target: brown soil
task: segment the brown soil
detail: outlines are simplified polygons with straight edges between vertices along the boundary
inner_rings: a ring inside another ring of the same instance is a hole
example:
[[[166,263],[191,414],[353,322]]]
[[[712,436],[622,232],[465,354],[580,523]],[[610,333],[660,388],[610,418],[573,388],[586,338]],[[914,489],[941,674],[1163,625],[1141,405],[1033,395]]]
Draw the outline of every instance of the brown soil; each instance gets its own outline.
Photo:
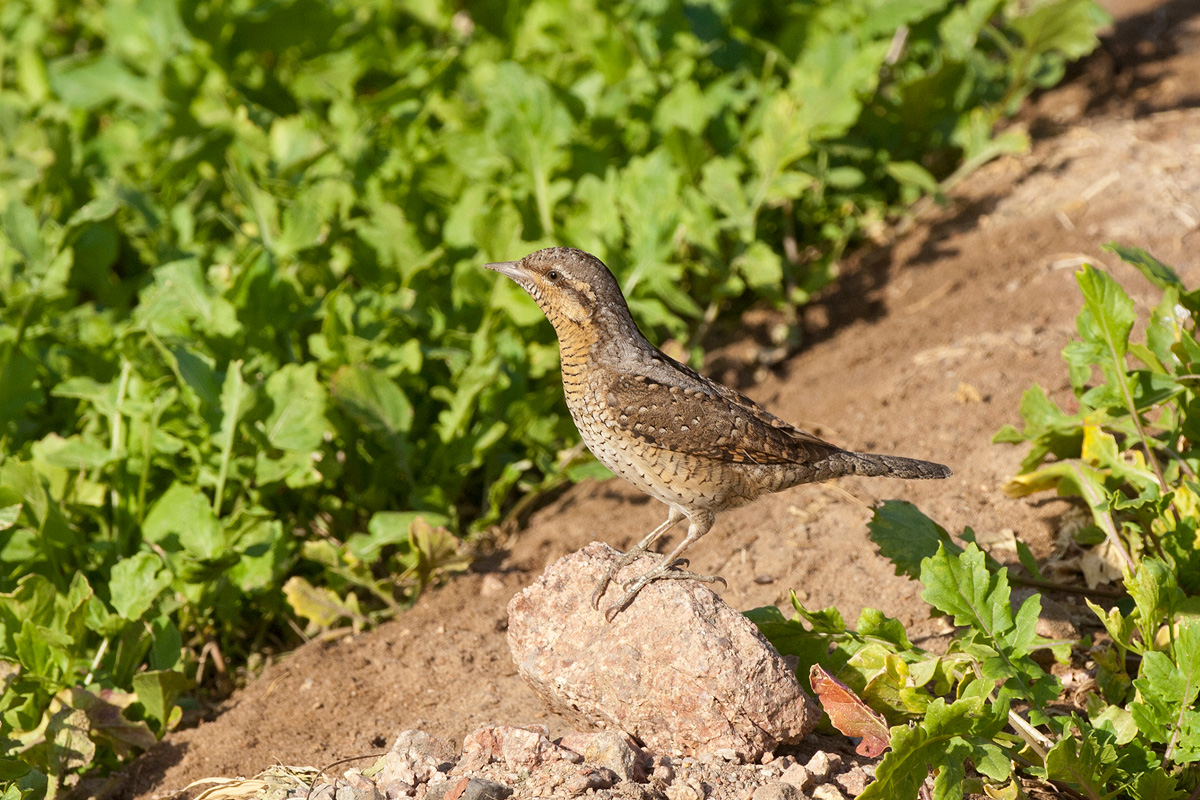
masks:
[[[992,444],[991,435],[1005,423],[1017,423],[1021,393],[1036,381],[1063,404],[1072,402],[1059,352],[1071,334],[1079,300],[1073,271],[1085,259],[1108,268],[1144,308],[1156,298],[1146,281],[1099,247],[1110,239],[1145,248],[1176,267],[1189,285],[1200,285],[1200,6],[1193,0],[1109,0],[1117,22],[1104,47],[1063,86],[1036,99],[1021,120],[1037,137],[1030,155],[993,162],[966,181],[943,208],[892,244],[850,257],[835,288],[806,310],[806,348],[764,379],[742,388],[778,415],[852,449],[914,456],[948,463],[956,474],[942,483],[855,478],[792,490],[723,515],[712,533],[690,552],[693,569],[726,577],[724,598],[737,609],[786,603],[793,588],[809,607],[835,606],[850,620],[866,605],[900,618],[916,637],[939,634],[915,583],[896,575],[866,537],[870,503],[887,498],[909,499],[955,534],[970,525],[981,538],[1012,530],[1044,558],[1069,504],[1051,497],[1011,500],[1000,491],[1025,449]],[[662,520],[665,509],[618,480],[579,484],[533,515],[526,527],[472,573],[425,595],[411,611],[371,632],[302,647],[235,694],[216,719],[175,733],[131,765],[111,789],[119,796],[158,796],[205,777],[254,774],[273,763],[323,765],[341,758],[383,751],[403,729],[420,728],[455,741],[485,723],[544,723],[558,736],[569,728],[544,710],[516,673],[505,642],[505,604],[549,563],[595,539],[624,548]],[[736,382],[736,366],[753,360],[755,346],[749,336],[712,354],[713,377]]]

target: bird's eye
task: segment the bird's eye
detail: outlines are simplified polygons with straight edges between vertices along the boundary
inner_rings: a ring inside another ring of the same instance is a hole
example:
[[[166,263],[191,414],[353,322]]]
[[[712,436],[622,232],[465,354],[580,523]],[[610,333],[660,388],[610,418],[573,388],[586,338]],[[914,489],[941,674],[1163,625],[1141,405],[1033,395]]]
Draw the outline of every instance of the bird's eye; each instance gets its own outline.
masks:
[[[559,280],[560,276],[559,272],[556,270],[550,270],[546,275],[547,279],[552,282],[555,282]]]

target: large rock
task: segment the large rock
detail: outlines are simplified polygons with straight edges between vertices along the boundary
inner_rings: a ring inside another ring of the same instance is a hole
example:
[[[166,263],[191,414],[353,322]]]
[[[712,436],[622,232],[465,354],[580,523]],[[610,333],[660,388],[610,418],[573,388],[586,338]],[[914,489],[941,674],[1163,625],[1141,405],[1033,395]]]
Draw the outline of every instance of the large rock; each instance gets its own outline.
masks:
[[[569,719],[628,733],[654,751],[689,756],[730,752],[747,761],[755,761],[778,745],[802,740],[816,724],[821,713],[805,695],[788,666],[745,617],[728,606],[705,585],[690,581],[660,581],[647,586],[630,606],[607,623],[602,610],[618,598],[623,588],[614,581],[596,611],[589,602],[599,578],[619,554],[605,544],[593,543],[551,565],[535,584],[518,593],[509,603],[508,642],[520,674],[551,709]],[[653,560],[645,557],[618,574],[626,581],[653,567]]]

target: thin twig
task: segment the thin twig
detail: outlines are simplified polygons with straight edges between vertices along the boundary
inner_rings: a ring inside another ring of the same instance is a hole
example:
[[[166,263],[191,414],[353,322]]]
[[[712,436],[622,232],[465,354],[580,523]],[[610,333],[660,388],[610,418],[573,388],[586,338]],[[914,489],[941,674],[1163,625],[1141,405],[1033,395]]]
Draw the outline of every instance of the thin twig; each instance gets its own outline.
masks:
[[[1128,596],[1125,591],[1100,587],[1092,589],[1080,586],[1054,583],[1055,582],[1033,578],[1027,578],[1010,574],[1009,579],[1011,583],[1028,586],[1042,588],[1048,590],[1085,596],[1092,595],[1109,598],[1120,599]]]

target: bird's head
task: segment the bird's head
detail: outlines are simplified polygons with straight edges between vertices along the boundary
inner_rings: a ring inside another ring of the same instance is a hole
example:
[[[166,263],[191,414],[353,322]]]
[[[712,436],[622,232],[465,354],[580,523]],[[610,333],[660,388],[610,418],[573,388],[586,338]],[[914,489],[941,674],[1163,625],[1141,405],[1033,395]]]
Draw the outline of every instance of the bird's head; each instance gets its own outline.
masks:
[[[519,261],[492,263],[484,265],[512,279],[528,292],[553,324],[560,336],[581,326],[605,327],[611,323],[625,324],[625,320],[632,324],[627,305],[614,276],[598,258],[581,250],[565,247],[551,247],[531,253]]]

